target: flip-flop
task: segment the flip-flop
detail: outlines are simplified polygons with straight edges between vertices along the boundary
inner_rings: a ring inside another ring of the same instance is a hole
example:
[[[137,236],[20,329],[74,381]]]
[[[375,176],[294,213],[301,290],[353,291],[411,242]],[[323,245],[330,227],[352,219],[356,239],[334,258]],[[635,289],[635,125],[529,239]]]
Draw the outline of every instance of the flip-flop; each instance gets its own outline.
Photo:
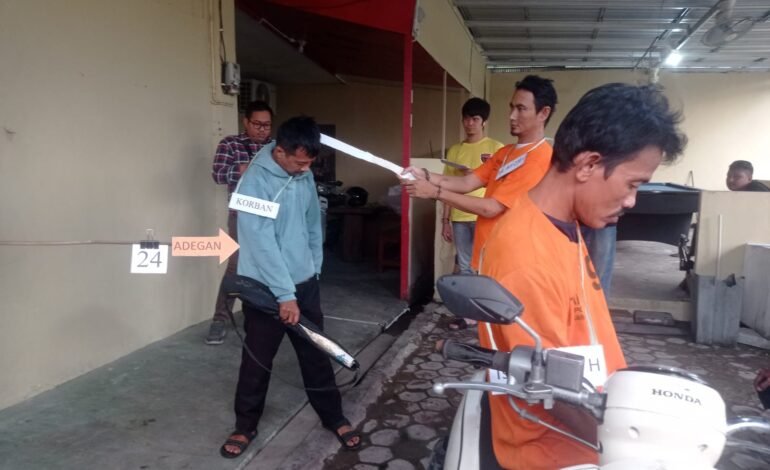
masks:
[[[257,435],[257,431],[256,430],[249,433],[233,432],[226,441],[220,448],[220,455],[225,458],[232,459],[242,456],[245,451]],[[236,446],[239,450],[237,453],[228,451],[225,446]],[[242,436],[248,440],[245,442],[239,440],[231,439],[235,436]]]
[[[340,434],[335,430],[330,430],[337,438],[341,444],[344,450],[351,451],[356,450],[360,448],[362,444],[362,437],[360,431],[353,430]],[[350,445],[347,442],[357,437],[358,441],[356,444]]]
[[[448,329],[452,331],[459,331],[467,329],[469,325],[468,324],[465,319],[461,318],[459,318],[450,322],[448,326]]]
[[[362,444],[362,438],[361,433],[353,429],[350,431],[341,434],[337,433],[339,429],[344,426],[352,426],[347,419],[340,420],[340,422],[333,426],[322,426],[327,430],[334,434],[344,449],[350,451],[359,449]],[[357,437],[358,439],[358,443],[350,446],[347,442]]]

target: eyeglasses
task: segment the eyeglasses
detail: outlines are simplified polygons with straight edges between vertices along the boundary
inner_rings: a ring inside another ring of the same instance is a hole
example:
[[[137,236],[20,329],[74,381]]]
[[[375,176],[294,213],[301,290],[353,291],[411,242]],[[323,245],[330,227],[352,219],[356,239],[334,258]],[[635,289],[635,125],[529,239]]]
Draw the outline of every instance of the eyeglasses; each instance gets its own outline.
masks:
[[[254,127],[258,130],[266,130],[271,128],[272,124],[271,122],[264,122],[253,120],[248,120],[249,124]]]

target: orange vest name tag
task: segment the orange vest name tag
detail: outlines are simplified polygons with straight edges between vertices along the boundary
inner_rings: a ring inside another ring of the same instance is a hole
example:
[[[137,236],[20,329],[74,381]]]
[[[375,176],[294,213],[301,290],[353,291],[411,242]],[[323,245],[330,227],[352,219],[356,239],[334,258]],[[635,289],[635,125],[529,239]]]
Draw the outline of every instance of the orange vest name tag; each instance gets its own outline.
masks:
[[[496,180],[499,180],[522,166],[526,161],[528,153],[527,153],[507,163],[500,168],[496,176]]]

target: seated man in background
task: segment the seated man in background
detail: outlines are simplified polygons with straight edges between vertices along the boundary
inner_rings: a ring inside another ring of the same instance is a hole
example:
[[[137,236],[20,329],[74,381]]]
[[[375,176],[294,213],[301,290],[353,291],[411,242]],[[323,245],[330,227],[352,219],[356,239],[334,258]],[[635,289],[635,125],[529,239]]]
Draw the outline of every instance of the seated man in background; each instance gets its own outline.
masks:
[[[729,190],[734,191],[766,192],[770,190],[766,185],[753,179],[753,166],[749,161],[741,160],[737,160],[730,164],[726,179],[726,184]]]
[[[556,133],[550,169],[536,186],[513,200],[490,234],[481,255],[479,273],[494,278],[519,299],[524,307],[523,319],[540,335],[545,348],[578,347],[589,360],[606,364],[595,382],[600,382],[617,369],[625,367],[625,361],[600,284],[592,273],[593,267],[580,231],[581,225],[597,229],[616,223],[623,211],[634,206],[638,187],[649,180],[661,162],[671,162],[682,152],[686,139],[678,130],[679,115],[669,109],[668,101],[657,87],[616,84],[605,85],[589,91],[567,115]],[[554,469],[581,464],[597,464],[597,452],[557,432],[523,418],[510,406],[507,395],[493,395],[489,397],[494,452],[500,465],[507,469]],[[596,442],[597,422],[586,413],[559,402],[550,410],[518,401],[519,406],[555,427],[573,433],[589,442]],[[480,342],[484,347],[508,351],[521,344],[532,345],[534,340],[517,325],[492,325],[485,323],[479,329]]]

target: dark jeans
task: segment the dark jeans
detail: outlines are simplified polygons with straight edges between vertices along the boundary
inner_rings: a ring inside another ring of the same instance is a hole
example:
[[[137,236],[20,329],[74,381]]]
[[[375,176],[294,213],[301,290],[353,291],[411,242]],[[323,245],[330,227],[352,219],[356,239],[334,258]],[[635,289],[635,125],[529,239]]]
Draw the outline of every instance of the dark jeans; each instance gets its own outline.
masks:
[[[595,231],[592,239],[588,244],[589,255],[599,277],[601,286],[606,299],[609,299],[612,276],[616,249],[617,225],[609,225],[604,228]]]
[[[319,416],[324,427],[335,429],[347,423],[342,412],[341,397],[336,385],[335,378],[329,358],[307,341],[288,329],[274,316],[261,312],[248,303],[244,303],[244,327],[246,331],[245,343],[263,366],[271,370],[273,363],[273,359],[286,332],[289,337],[298,359],[304,384],[308,388],[324,388],[328,391],[306,391],[311,405]],[[248,433],[256,429],[264,408],[270,378],[270,374],[252,360],[244,348],[235,399],[236,431],[242,433]],[[320,305],[320,294],[318,280],[312,279],[296,286],[296,295],[301,314],[323,329],[323,316]]]
[[[229,257],[227,264],[226,271],[221,282],[215,305],[215,311],[213,316],[213,320],[228,321],[228,315],[232,310],[235,301],[235,297],[226,295],[227,294],[224,290],[224,276],[237,274],[238,258],[238,250]],[[238,241],[237,224],[237,211],[230,210],[228,217],[228,235],[237,242]]]

